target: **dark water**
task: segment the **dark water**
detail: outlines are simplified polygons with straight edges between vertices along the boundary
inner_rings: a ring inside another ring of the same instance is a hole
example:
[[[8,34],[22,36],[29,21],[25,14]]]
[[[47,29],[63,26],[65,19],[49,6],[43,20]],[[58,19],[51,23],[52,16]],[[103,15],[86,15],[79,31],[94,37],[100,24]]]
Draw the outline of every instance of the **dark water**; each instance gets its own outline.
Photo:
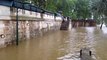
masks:
[[[91,52],[92,51],[95,58],[95,60],[107,60],[107,28],[103,27],[103,28],[101,31],[99,28],[93,27],[88,27],[84,28],[72,28],[71,30],[67,31],[58,31],[45,34],[44,36],[29,40],[21,42],[20,42],[19,46],[13,46],[15,45],[9,46],[5,48],[0,49],[0,60],[80,60],[79,57],[79,51],[80,49],[85,47],[90,48]]]

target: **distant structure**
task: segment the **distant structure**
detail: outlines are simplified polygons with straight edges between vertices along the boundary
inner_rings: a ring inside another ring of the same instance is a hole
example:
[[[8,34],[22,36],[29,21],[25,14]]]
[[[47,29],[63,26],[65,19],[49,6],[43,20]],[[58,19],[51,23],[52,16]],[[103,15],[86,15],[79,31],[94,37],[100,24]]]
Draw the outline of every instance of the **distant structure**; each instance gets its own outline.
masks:
[[[90,20],[73,20],[71,21],[72,25],[72,27],[91,27],[96,26],[96,21],[94,20],[88,19]]]

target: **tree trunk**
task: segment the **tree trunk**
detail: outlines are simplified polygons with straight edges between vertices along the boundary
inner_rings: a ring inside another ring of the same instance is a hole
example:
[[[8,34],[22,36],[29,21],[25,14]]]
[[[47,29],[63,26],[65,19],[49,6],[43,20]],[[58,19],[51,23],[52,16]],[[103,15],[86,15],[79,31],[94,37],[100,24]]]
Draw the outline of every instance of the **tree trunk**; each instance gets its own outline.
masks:
[[[103,19],[102,21],[102,25],[101,23],[100,29],[102,29],[103,23]]]
[[[102,17],[102,21],[100,28],[101,29],[102,29],[103,23],[104,22],[103,19],[104,20],[103,17],[104,16],[100,16]]]
[[[56,21],[56,16],[54,16],[54,20]]]
[[[43,13],[40,13],[42,20],[43,18]]]

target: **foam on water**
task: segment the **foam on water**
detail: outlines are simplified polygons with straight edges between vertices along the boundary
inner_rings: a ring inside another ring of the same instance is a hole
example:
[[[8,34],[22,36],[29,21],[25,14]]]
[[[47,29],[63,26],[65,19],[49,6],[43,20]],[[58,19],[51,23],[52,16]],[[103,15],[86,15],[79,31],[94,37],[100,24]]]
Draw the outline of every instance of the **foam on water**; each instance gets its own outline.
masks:
[[[79,51],[78,53],[71,54],[71,53],[68,54],[61,57],[57,58],[57,60],[81,60]],[[93,54],[92,57],[93,60],[97,60],[96,56]]]

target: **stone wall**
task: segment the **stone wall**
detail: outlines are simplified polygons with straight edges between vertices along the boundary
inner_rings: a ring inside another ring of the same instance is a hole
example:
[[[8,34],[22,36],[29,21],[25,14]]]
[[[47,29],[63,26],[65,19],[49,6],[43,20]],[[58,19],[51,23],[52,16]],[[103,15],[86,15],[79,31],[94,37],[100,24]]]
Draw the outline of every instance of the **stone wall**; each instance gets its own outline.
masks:
[[[60,29],[60,26],[62,21],[60,17],[56,17],[56,19],[51,15],[43,14],[48,16],[48,17],[47,19],[46,16],[43,18],[42,19],[39,15],[39,17],[35,16],[35,14],[39,14],[40,16],[40,13],[34,13],[34,11],[32,16],[30,16],[30,11],[29,14],[27,10],[27,15],[27,16],[26,15],[26,14],[22,15],[24,14],[20,15],[22,13],[20,12],[18,19],[19,17],[19,22],[18,20],[19,24],[18,23],[19,27],[18,25],[19,29],[18,27],[19,33],[19,40],[21,41],[26,40],[30,40],[31,38],[35,38],[35,37],[43,35],[47,32]],[[16,17],[15,19],[16,15],[15,13],[17,12],[10,11],[12,10],[8,7],[5,7],[5,9],[1,9],[0,12],[1,12],[8,9],[9,14],[7,16],[6,14],[2,16],[4,17],[0,19],[0,47],[6,47],[7,45],[14,44],[16,39]],[[3,13],[0,13],[0,17],[1,17]],[[49,17],[50,15],[51,17],[50,19]],[[25,17],[28,17],[29,18],[27,18]],[[6,18],[7,17],[9,18]]]
[[[53,22],[49,22],[51,23],[49,24],[45,21],[19,21],[19,29],[18,27],[19,31],[19,40],[27,40],[31,38],[39,36],[45,34],[46,32],[53,31],[54,29],[54,31],[59,29],[60,27],[61,22],[57,21],[54,21],[54,25]],[[3,47],[10,44],[14,43],[16,39],[16,21],[0,21],[0,47]],[[42,26],[45,25],[45,27]]]

